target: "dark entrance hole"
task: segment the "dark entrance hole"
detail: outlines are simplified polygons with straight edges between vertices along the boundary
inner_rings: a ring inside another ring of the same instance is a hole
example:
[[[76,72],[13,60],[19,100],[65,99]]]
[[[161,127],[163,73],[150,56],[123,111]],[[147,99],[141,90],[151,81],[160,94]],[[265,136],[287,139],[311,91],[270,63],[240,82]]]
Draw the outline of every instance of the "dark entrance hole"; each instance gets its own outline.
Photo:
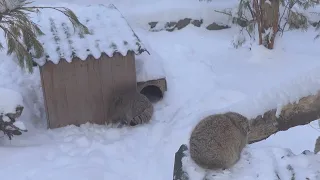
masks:
[[[152,85],[151,85],[144,87],[140,92],[140,93],[145,95],[152,103],[154,103],[162,99],[163,98],[163,94],[159,87]]]

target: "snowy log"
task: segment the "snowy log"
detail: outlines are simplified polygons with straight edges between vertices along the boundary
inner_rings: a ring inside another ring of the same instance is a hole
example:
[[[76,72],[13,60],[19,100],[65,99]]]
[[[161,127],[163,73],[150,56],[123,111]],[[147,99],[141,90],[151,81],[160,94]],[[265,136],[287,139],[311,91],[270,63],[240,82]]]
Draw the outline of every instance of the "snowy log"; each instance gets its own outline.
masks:
[[[276,115],[277,110],[275,109],[270,110],[264,113],[262,117],[261,115],[251,120],[251,131],[249,135],[249,144],[263,140],[274,134],[279,131],[285,131],[293,127],[301,125],[305,125],[315,120],[319,119],[320,115],[320,91],[316,94],[301,98],[297,103],[289,103],[283,107],[279,116]]]
[[[219,179],[223,180],[262,179],[276,179],[281,180],[304,179],[319,179],[320,173],[318,170],[320,166],[320,156],[310,152],[311,151],[305,151],[298,155],[293,154],[291,150],[280,148],[251,148],[249,144],[242,152],[240,160],[233,166],[229,169],[223,170],[207,170],[200,167],[194,163],[190,156],[186,145],[182,145],[176,154],[175,165],[182,161],[181,171],[174,171],[174,176],[173,180],[210,180]],[[177,156],[177,154],[184,154],[182,155]],[[182,148],[184,152],[180,152]]]

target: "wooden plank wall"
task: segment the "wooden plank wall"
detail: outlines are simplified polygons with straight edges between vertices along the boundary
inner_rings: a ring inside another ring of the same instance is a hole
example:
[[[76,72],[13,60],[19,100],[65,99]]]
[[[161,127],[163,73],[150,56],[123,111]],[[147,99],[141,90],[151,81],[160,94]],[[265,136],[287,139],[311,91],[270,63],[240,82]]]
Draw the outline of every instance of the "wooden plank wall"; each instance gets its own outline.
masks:
[[[40,66],[40,70],[48,123],[48,128],[57,128],[72,124],[78,126],[87,122],[99,124],[103,124],[108,122],[108,112],[113,106],[110,100],[112,95],[131,90],[136,90],[136,83],[135,57],[133,52],[128,52],[128,56],[123,56],[117,52],[111,58],[104,54],[97,60],[90,56],[85,62],[75,57],[71,64],[62,59],[58,64],[54,64],[51,62],[47,62],[44,66]]]

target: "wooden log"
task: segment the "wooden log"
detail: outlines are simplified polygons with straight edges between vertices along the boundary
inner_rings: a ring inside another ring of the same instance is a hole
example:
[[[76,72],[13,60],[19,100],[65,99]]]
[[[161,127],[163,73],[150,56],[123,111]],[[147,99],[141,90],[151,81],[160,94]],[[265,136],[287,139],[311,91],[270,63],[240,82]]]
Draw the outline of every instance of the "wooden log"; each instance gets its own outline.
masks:
[[[257,142],[266,139],[273,134],[280,131],[285,131],[293,127],[301,125],[305,125],[320,118],[320,91],[316,94],[301,98],[298,103],[292,103],[288,104],[283,107],[279,116],[276,116],[276,109],[273,109],[266,112],[262,116],[260,115],[253,119],[251,119],[251,131],[249,135],[249,144]]]

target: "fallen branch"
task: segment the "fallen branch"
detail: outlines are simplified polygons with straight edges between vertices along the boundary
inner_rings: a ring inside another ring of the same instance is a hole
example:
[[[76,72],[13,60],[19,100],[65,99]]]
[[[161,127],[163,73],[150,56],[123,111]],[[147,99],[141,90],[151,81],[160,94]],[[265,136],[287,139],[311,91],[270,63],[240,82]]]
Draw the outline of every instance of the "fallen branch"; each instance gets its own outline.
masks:
[[[21,135],[23,131],[24,132],[28,132],[27,131],[26,129],[22,129],[14,124],[16,122],[16,118],[19,118],[21,115],[24,108],[23,106],[18,105],[15,110],[15,113],[5,113],[7,114],[0,113],[0,132],[3,132],[5,136],[6,136],[11,140],[13,136]]]
[[[312,95],[305,97],[301,98],[298,103],[289,104],[283,107],[279,116],[280,117],[276,117],[276,108],[265,112],[262,117],[261,115],[251,120],[251,131],[249,135],[249,144],[264,140],[270,136],[280,131],[285,131],[291,128],[296,126],[309,124],[311,122],[319,119],[320,115],[320,90],[316,95]]]

